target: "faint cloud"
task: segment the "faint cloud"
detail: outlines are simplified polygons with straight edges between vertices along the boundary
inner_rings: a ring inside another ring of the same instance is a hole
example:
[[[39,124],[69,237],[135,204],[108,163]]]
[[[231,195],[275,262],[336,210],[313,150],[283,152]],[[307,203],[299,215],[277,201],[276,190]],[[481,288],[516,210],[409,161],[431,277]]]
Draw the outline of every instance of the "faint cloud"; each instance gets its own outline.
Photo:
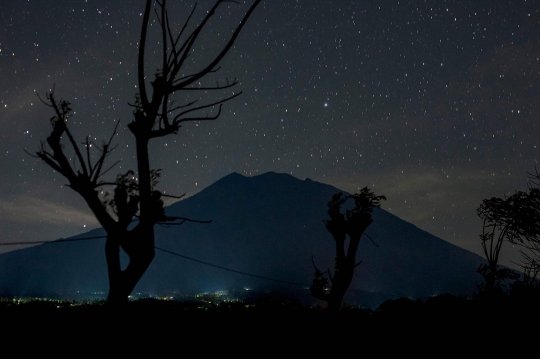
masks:
[[[31,222],[38,222],[61,225],[86,225],[92,227],[99,225],[96,219],[91,213],[74,208],[67,205],[49,202],[38,198],[28,196],[24,196],[10,202],[5,200],[0,202],[0,215],[4,220],[9,221],[22,223]]]
[[[388,199],[382,203],[382,208],[413,224],[441,238],[446,239],[463,247],[467,247],[465,243],[471,239],[476,239],[478,230],[478,221],[476,211],[483,199],[495,196],[501,197],[506,194],[524,188],[515,188],[516,176],[503,176],[470,166],[454,166],[445,169],[428,166],[421,166],[412,170],[398,168],[364,177],[349,178],[340,182],[340,188],[351,193],[364,186],[368,186],[378,195],[385,195]]]

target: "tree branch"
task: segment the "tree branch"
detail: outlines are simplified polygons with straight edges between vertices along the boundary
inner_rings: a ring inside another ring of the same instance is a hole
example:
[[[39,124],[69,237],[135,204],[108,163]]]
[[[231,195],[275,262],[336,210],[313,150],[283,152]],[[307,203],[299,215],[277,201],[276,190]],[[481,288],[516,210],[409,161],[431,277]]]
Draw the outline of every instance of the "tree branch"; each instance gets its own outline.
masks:
[[[147,0],[146,3],[141,30],[140,40],[139,41],[138,64],[138,79],[140,96],[143,108],[147,108],[149,105],[146,89],[145,81],[144,62],[144,56],[146,43],[146,39],[149,19],[150,15],[152,0]]]
[[[179,124],[183,122],[198,120],[196,119],[178,119],[182,116],[192,112],[200,110],[218,105],[226,102],[242,94],[242,92],[233,95],[219,101],[214,102],[209,104],[203,105],[186,110],[176,115],[173,120],[173,124]],[[219,113],[221,110],[221,105],[219,108]],[[216,117],[214,118],[210,118],[213,119],[218,118]],[[211,119],[207,117],[206,119]]]
[[[239,25],[235,30],[229,41],[223,49],[207,67],[202,70],[193,77],[182,82],[173,87],[173,91],[183,88],[193,83],[204,76],[216,66],[228,52],[234,43],[240,32],[255,9],[259,4],[261,0],[255,0],[244,16]],[[212,10],[208,14],[200,28],[197,30],[197,36],[202,27],[214,13],[216,9],[222,1],[218,1]],[[191,48],[196,38],[196,35],[190,44],[189,48]]]

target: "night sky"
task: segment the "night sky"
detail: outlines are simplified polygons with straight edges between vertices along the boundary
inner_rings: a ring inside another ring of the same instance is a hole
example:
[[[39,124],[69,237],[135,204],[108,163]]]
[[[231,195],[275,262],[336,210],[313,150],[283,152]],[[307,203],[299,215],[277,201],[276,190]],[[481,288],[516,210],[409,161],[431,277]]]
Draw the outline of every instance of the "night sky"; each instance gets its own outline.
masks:
[[[526,189],[528,172],[534,171],[540,156],[540,3],[530,0],[420,1],[383,1],[263,0],[215,74],[200,85],[214,85],[218,79],[239,79],[239,85],[223,95],[240,90],[244,93],[226,104],[218,121],[185,124],[177,135],[153,140],[151,151],[152,168],[164,168],[159,188],[167,193],[192,195],[233,171],[250,176],[273,171],[327,183],[352,193],[365,186],[388,198],[382,208],[445,240],[481,254],[479,235],[483,227],[475,212],[483,199]],[[36,152],[49,133],[52,111],[37,99],[54,86],[56,97],[70,101],[75,112],[69,125],[80,143],[89,135],[98,145],[111,134],[117,121],[121,121],[115,143],[119,145],[107,163],[122,162],[104,178],[113,181],[117,173],[134,168],[134,138],[128,130],[137,83],[137,51],[145,0],[0,0],[0,178],[0,242],[51,240],[84,232],[98,225],[80,196],[64,185],[68,182],[41,161],[24,152]],[[192,69],[220,49],[252,1],[223,5],[192,54]],[[159,65],[158,29],[153,21],[147,59],[147,74],[152,77]],[[170,18],[177,29],[183,24],[195,1],[170,1]],[[200,0],[194,18],[202,17],[214,1]],[[518,260],[507,243],[503,264]],[[22,247],[1,246],[0,252]],[[179,104],[187,98],[177,97]]]

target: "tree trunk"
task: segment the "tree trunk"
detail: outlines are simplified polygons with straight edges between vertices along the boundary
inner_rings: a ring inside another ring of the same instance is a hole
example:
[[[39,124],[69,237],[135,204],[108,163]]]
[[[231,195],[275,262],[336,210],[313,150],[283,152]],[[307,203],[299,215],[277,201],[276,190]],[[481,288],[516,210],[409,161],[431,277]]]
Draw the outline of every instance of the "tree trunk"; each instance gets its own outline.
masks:
[[[332,282],[331,292],[329,296],[328,305],[328,310],[340,310],[346,292],[351,284],[354,272],[354,261],[352,264],[347,262],[337,269]]]
[[[341,307],[342,301],[343,303],[344,292],[340,290],[333,290],[333,288],[332,287],[332,292],[328,298],[328,310],[333,311],[339,311]]]
[[[109,304],[118,305],[123,305],[127,303],[130,295],[152,261],[155,255],[154,246],[154,235],[153,228],[139,225],[133,231],[126,232],[122,235],[109,235],[106,242],[105,249],[108,269],[109,285],[109,292],[107,300]],[[122,271],[120,260],[120,247],[128,254],[129,262],[126,268]]]
[[[147,225],[139,224],[130,234],[129,239],[133,244],[130,243],[129,252],[126,251],[129,258],[129,262],[126,268],[122,273],[122,285],[127,297],[131,294],[137,284],[149,266],[155,256],[154,243],[154,235],[153,224]]]
[[[105,246],[105,251],[108,271],[109,287],[109,291],[107,299],[108,303],[113,304],[127,303],[128,297],[122,294],[122,274],[120,260],[120,250],[119,237],[110,234],[107,238]]]
[[[152,261],[155,255],[154,244],[154,223],[152,218],[151,185],[148,145],[148,139],[139,132],[135,130],[139,184],[140,212],[138,225],[131,231],[126,230],[109,236],[106,243],[106,256],[108,268],[109,288],[108,303],[115,305],[122,305],[127,303],[132,292]],[[120,247],[128,254],[129,262],[126,268],[122,271],[120,260]],[[140,131],[141,123],[138,123]]]

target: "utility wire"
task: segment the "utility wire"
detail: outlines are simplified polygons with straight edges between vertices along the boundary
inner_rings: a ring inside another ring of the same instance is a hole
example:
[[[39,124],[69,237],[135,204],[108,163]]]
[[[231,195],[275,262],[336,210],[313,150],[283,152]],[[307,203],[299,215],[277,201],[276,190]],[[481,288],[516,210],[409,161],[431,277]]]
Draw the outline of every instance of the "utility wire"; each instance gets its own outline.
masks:
[[[70,242],[86,240],[97,239],[101,238],[105,238],[108,236],[94,236],[96,237],[75,238],[69,238],[67,239],[61,238],[57,240],[51,241],[30,241],[18,242],[4,243],[0,243],[0,246],[13,245],[17,245],[38,244],[53,244],[61,242]]]
[[[206,262],[193,258],[171,251],[160,248],[155,246],[154,248],[163,252],[186,259],[202,264],[216,268],[244,275],[262,279],[286,284],[306,286],[307,284],[295,282],[286,281],[262,276],[240,271]],[[66,239],[62,238],[54,241],[30,241],[22,242],[4,243],[0,243],[0,245],[15,245],[38,244],[53,244],[63,242],[70,242],[96,239],[105,238],[108,236],[93,236],[95,237],[74,238],[70,238]]]
[[[277,282],[295,285],[307,286],[303,283],[285,281],[271,278],[253,274],[248,273],[239,271],[221,266],[202,261],[182,255],[174,252],[157,247],[154,248],[167,253],[183,258],[203,264],[224,270],[240,274],[258,278]]]

